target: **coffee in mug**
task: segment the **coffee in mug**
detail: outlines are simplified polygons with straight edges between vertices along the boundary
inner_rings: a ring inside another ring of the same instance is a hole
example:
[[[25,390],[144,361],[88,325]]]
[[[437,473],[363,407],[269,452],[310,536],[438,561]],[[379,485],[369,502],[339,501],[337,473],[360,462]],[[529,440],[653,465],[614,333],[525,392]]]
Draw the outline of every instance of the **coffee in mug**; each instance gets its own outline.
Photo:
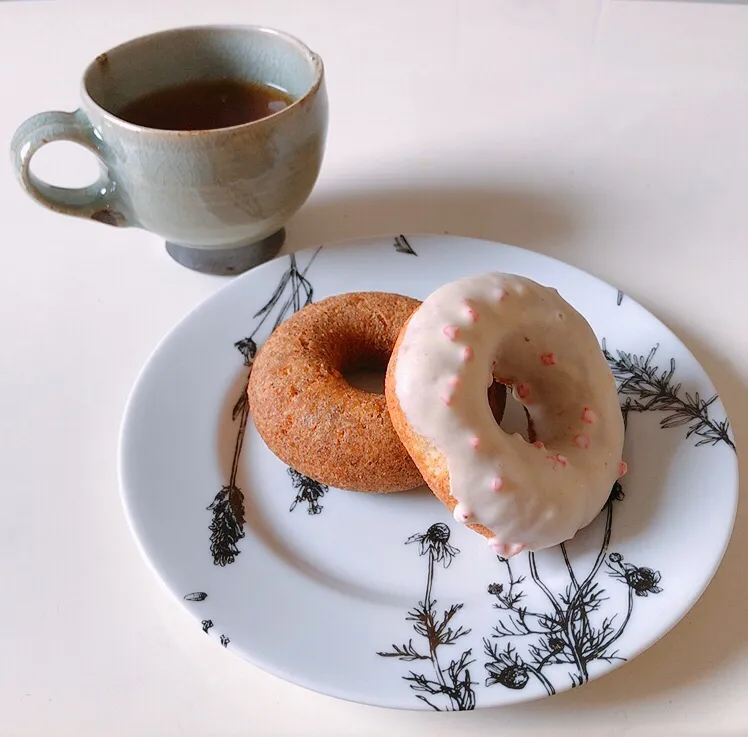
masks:
[[[293,98],[287,91],[272,85],[230,78],[208,80],[197,80],[154,91],[129,102],[116,112],[117,117],[139,126],[166,130],[206,130],[236,126],[262,119],[282,110],[292,104]]]

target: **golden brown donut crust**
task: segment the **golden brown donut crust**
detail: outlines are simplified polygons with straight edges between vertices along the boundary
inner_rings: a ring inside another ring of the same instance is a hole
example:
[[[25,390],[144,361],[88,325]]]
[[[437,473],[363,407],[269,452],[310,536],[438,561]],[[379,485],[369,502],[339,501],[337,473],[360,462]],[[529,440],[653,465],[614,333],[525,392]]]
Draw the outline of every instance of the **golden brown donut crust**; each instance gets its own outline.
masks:
[[[445,457],[427,438],[415,432],[406,421],[395,392],[395,382],[394,377],[398,351],[407,325],[407,321],[399,334],[388,365],[385,381],[385,395],[393,427],[410,454],[428,486],[437,498],[452,511],[458,502],[450,494],[450,479]],[[502,418],[506,400],[505,387],[495,382],[489,391],[489,400],[494,416],[499,423]],[[489,529],[479,524],[466,524],[469,528],[487,538],[491,538],[493,534]],[[498,392],[498,400],[492,392]],[[494,402],[498,402],[499,410]]]
[[[368,365],[386,365],[402,327],[420,302],[407,296],[378,292],[357,292],[330,297],[306,306],[278,326],[260,349],[255,359],[248,386],[249,403],[256,428],[267,445],[281,460],[301,473],[325,484],[348,490],[385,493],[411,489],[424,483],[421,475],[393,429],[384,395],[372,393],[350,386],[342,372]]]

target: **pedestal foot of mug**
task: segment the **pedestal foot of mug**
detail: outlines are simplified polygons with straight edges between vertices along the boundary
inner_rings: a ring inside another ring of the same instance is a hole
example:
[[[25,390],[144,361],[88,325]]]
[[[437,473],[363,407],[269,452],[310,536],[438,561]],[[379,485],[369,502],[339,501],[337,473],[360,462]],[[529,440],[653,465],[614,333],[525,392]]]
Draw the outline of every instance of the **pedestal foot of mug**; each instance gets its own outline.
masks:
[[[193,270],[214,275],[235,275],[246,271],[275,257],[281,248],[285,240],[285,228],[279,230],[262,240],[241,244],[234,244],[225,248],[197,248],[178,244],[166,241],[166,249],[170,256],[181,265]]]

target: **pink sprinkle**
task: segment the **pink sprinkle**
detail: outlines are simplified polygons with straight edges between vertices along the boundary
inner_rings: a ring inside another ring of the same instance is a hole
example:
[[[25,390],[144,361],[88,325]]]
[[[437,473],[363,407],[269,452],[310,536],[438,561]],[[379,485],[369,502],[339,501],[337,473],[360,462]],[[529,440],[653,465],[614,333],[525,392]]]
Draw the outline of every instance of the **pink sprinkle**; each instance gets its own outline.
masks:
[[[618,469],[618,477],[621,478],[627,473],[628,469],[627,463],[623,461],[622,460],[619,464]]]
[[[541,354],[540,359],[544,365],[549,366],[556,365],[556,361],[554,353],[550,352],[550,353]]]
[[[472,436],[469,441],[471,446],[475,449],[479,448],[480,443],[480,439],[476,436]]]
[[[586,406],[585,406],[582,413],[581,418],[583,422],[590,424],[594,423],[596,419],[596,416],[593,410]]]
[[[454,376],[449,377],[447,381],[450,386],[452,387],[456,387],[461,383],[461,379],[458,375],[454,375]]]
[[[551,462],[555,468],[557,464],[562,466],[566,466],[567,462],[567,458],[559,453],[554,456],[549,456],[551,455],[546,456],[546,460]]]
[[[505,298],[507,294],[505,290],[500,287],[495,289],[494,294],[494,298],[496,302],[500,302]]]
[[[574,437],[574,442],[577,447],[584,449],[590,448],[590,437],[586,434],[579,434]]]
[[[473,305],[467,300],[463,300],[463,304],[467,313],[469,317],[473,322],[477,321],[479,316],[477,311]]]
[[[517,385],[517,396],[521,399],[528,399],[530,393],[530,389],[527,383],[521,383]]]
[[[538,440],[534,442],[533,445],[537,448],[543,449],[545,447],[543,442]]]
[[[452,403],[452,396],[448,395],[443,395],[442,394],[441,399],[446,406],[450,406]]]
[[[458,327],[447,324],[443,329],[444,334],[449,340],[454,341],[456,340],[458,333]]]
[[[498,492],[502,490],[504,484],[503,479],[499,476],[497,476],[492,479],[491,486],[492,490]]]
[[[463,362],[468,362],[472,360],[474,354],[471,346],[465,346],[462,351]]]

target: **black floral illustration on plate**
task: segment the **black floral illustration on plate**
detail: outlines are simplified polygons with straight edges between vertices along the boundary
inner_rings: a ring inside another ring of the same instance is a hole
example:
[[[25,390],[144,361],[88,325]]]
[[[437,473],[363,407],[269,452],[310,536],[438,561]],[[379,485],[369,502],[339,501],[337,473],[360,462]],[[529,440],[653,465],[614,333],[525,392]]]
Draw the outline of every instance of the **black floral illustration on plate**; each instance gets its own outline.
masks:
[[[730,436],[729,419],[715,420],[709,416],[709,408],[718,399],[716,394],[705,400],[696,391],[692,394],[682,391],[682,385],[674,381],[676,366],[675,359],[671,357],[669,369],[663,370],[653,363],[660,344],[655,345],[646,356],[619,351],[611,352],[603,338],[602,349],[619,387],[618,392],[624,399],[622,410],[626,422],[631,412],[661,411],[667,413],[660,421],[661,428],[687,427],[686,437],[697,436],[696,446],[713,445],[722,442],[735,451],[735,445]]]
[[[207,594],[203,592],[193,592],[195,593],[188,594],[183,597],[185,601],[194,602],[199,602],[203,601],[207,598]],[[210,635],[210,630],[215,626],[212,620],[208,618],[201,620],[201,627],[203,632]],[[220,634],[220,642],[225,648],[230,643],[230,638],[224,634]]]
[[[412,670],[403,678],[416,693],[416,697],[436,711],[458,711],[475,709],[474,683],[471,679],[469,667],[473,662],[471,649],[466,649],[458,657],[452,658],[446,666],[442,665],[443,651],[471,632],[461,626],[454,628],[453,620],[463,607],[462,603],[452,604],[439,615],[437,608],[437,600],[433,598],[434,577],[438,563],[447,569],[454,558],[461,551],[449,544],[450,530],[446,524],[437,523],[430,526],[425,533],[411,536],[405,544],[417,544],[419,556],[427,556],[427,574],[424,598],[406,615],[406,621],[413,622],[412,628],[420,640],[415,645],[412,637],[402,645],[393,644],[391,651],[377,652],[379,656],[397,659],[406,662],[424,661],[424,665],[429,664],[426,673]]]
[[[413,248],[406,237],[401,234],[396,236],[394,240],[394,247],[397,252],[411,255],[416,256],[418,255]]]
[[[195,602],[199,602],[203,601],[208,597],[207,593],[199,591],[195,591],[197,592],[192,592],[187,594],[183,597],[185,601]]]
[[[293,512],[299,503],[306,503],[308,515],[317,515],[322,511],[323,507],[319,504],[319,500],[329,491],[329,487],[325,484],[314,480],[289,467],[288,470],[293,488],[297,490],[297,494],[288,511]]]
[[[568,583],[562,591],[553,591],[540,575],[535,553],[527,553],[528,569],[534,592],[547,602],[544,608],[525,605],[527,577],[515,573],[516,564],[505,558],[498,558],[505,568],[505,580],[488,585],[487,593],[495,599],[493,606],[503,614],[490,637],[484,638],[485,668],[487,672],[486,686],[501,685],[510,689],[522,689],[535,678],[549,695],[555,694],[559,684],[556,678],[561,671],[569,678],[573,688],[589,681],[590,665],[595,661],[615,662],[625,660],[614,646],[626,629],[633,611],[635,598],[661,593],[660,573],[648,567],[638,567],[624,561],[620,553],[608,553],[612,528],[614,505],[623,499],[622,487],[617,481],[604,508],[605,525],[602,543],[594,563],[582,580],[569,557],[565,543],[558,547],[568,573]],[[603,572],[628,586],[627,607],[621,618],[619,611],[606,612],[612,599],[602,576]]]
[[[254,314],[253,319],[257,320],[250,334],[234,344],[243,357],[243,363],[246,368],[246,377],[241,394],[237,399],[232,411],[232,421],[238,424],[230,475],[228,481],[216,495],[207,509],[213,513],[210,525],[210,551],[215,565],[224,566],[233,563],[240,552],[238,542],[244,535],[244,496],[237,484],[237,477],[249,413],[249,406],[246,389],[258,347],[256,340],[259,331],[271,317],[275,317],[271,332],[290,314],[313,301],[313,287],[306,275],[322,247],[315,251],[304,269],[300,271],[295,254],[289,257],[289,268],[285,271],[268,302]]]
[[[615,647],[632,617],[635,603],[663,592],[660,571],[627,561],[620,552],[609,552],[615,506],[625,498],[620,482],[615,484],[601,515],[604,520],[603,539],[592,566],[581,578],[578,563],[573,565],[564,543],[555,549],[563,560],[569,581],[560,589],[543,580],[534,552],[511,560],[497,557],[505,574],[486,588],[501,616],[489,636],[483,638],[487,687],[498,685],[517,691],[535,680],[550,695],[562,686],[559,676],[574,688],[589,680],[591,664],[626,660]],[[419,555],[428,558],[424,598],[406,614],[415,636],[376,655],[409,663],[422,662],[403,677],[417,697],[435,711],[455,711],[475,709],[475,682],[471,677],[472,647],[453,657],[455,643],[472,631],[456,624],[464,604],[456,602],[440,612],[433,591],[438,563],[446,570],[460,551],[449,543],[450,528],[438,522],[405,542],[417,545]],[[727,420],[714,420],[708,412],[717,395],[706,400],[682,391],[682,384],[674,382],[675,361],[671,358],[669,370],[661,371],[654,361],[658,344],[645,356],[609,350],[603,339],[602,350],[619,385],[625,422],[631,412],[661,411],[667,413],[660,421],[661,428],[687,427],[686,437],[698,436],[697,446],[724,443],[735,451]],[[249,409],[245,387],[233,408],[232,419],[238,425],[230,477],[211,503],[211,553],[216,566],[232,564],[239,553],[237,543],[244,535],[244,499],[236,481]],[[256,334],[271,315],[275,315],[273,330],[291,313],[312,302],[313,288],[305,276],[319,249],[301,272],[294,256],[269,301],[254,316],[258,321],[250,335],[234,344],[243,356],[248,381],[257,349]],[[288,511],[292,512],[303,502],[309,515],[318,515],[323,509],[320,501],[329,488],[289,467],[288,472],[296,496]],[[394,247],[398,252],[418,256],[405,236],[395,236]],[[206,592],[197,591],[184,596],[185,601],[200,602],[207,598]],[[613,596],[616,584],[625,586],[626,595]],[[204,619],[201,626],[206,633],[214,626],[211,619]],[[524,559],[528,576],[516,573]],[[231,640],[222,633],[219,640],[225,648]],[[619,290],[616,303],[620,306],[624,296]]]
[[[621,305],[625,295],[624,294],[621,290],[617,290],[617,306]]]
[[[646,597],[650,594],[656,594],[662,591],[659,585],[661,578],[660,573],[648,567],[637,567],[623,561],[623,556],[618,553],[611,553],[606,564],[610,571],[612,576],[627,584],[629,588],[629,599],[634,594],[640,597]]]

